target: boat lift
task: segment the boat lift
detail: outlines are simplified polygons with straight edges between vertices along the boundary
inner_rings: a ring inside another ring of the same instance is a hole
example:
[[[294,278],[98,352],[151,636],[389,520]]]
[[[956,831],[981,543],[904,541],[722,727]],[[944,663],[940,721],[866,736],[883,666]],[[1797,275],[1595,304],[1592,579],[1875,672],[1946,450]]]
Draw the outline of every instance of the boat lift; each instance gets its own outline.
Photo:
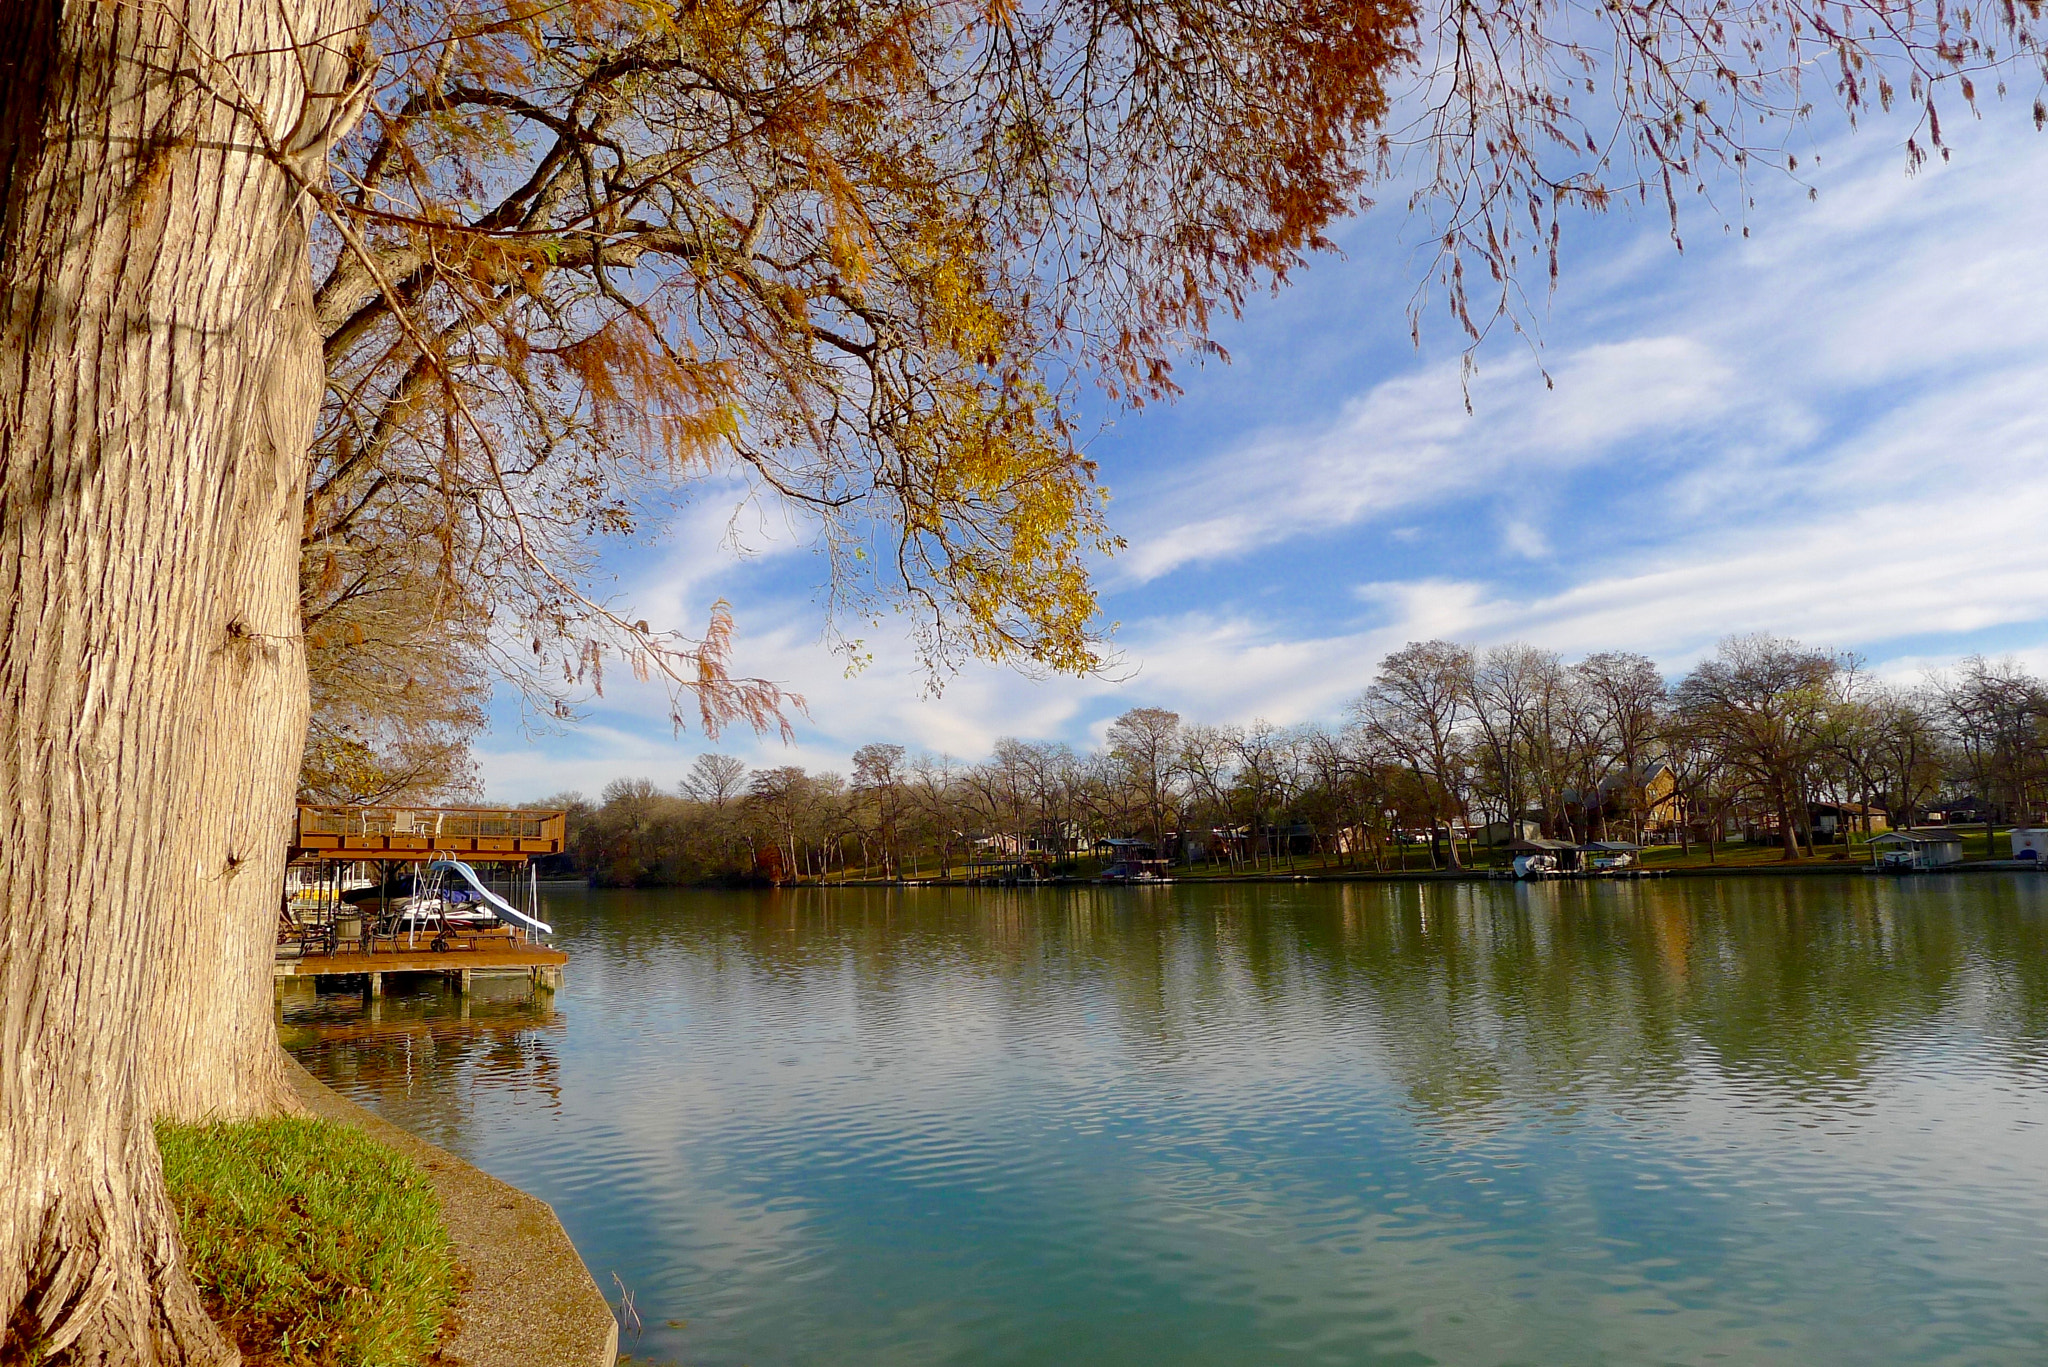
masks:
[[[474,972],[525,972],[552,987],[567,956],[545,945],[554,928],[540,915],[537,859],[561,852],[566,833],[566,813],[525,809],[382,807],[325,807],[301,804],[279,925],[277,959],[279,977],[367,975],[376,994],[385,972],[429,972],[459,975],[466,988]]]

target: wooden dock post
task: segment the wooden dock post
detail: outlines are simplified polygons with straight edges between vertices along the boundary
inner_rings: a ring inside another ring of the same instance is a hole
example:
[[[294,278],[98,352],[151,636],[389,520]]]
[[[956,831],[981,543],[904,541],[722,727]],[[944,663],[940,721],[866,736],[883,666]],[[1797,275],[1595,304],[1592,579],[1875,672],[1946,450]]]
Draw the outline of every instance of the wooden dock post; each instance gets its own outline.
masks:
[[[462,996],[466,998],[472,993],[472,969],[464,968],[459,971],[459,989]]]
[[[369,986],[369,994],[373,997],[381,997],[383,993],[383,974],[377,970],[368,974]]]

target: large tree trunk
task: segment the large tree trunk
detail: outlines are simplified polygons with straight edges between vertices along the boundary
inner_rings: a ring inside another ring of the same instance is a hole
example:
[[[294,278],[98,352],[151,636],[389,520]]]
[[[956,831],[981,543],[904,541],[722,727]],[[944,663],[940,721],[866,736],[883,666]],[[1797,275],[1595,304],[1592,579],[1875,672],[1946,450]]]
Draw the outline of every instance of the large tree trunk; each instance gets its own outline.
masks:
[[[312,416],[303,324],[295,317],[309,267],[301,197],[263,144],[318,165],[351,70],[339,49],[294,45],[356,32],[363,14],[353,0],[178,0],[152,5],[15,0],[0,7],[0,1175],[0,1359],[112,1363],[229,1362],[236,1356],[201,1313],[182,1259],[154,1148],[146,1083],[154,963],[194,882],[227,874],[226,846],[186,848],[180,809],[213,798],[196,786],[223,769],[205,757],[223,664],[264,648],[238,583],[265,528],[258,510],[297,480]],[[231,881],[267,876],[276,854],[249,847]],[[281,814],[254,812],[257,829],[275,829]]]
[[[201,715],[174,842],[185,882],[153,958],[156,977],[147,1089],[157,1116],[184,1121],[256,1117],[304,1110],[284,1076],[275,1023],[273,972],[275,935],[308,711],[305,659],[299,629],[298,567],[305,462],[294,452],[280,452],[268,469],[250,470],[230,519],[249,533],[237,546],[213,614],[226,624],[227,645],[210,654],[201,686]],[[308,432],[321,381],[308,278],[280,313],[280,323],[303,331],[289,342],[301,352],[279,367],[279,386],[302,391],[291,401],[306,412]]]
[[[1785,786],[1781,785],[1778,794],[1779,821],[1781,834],[1781,860],[1786,861],[1797,860],[1800,855],[1790,801]]]

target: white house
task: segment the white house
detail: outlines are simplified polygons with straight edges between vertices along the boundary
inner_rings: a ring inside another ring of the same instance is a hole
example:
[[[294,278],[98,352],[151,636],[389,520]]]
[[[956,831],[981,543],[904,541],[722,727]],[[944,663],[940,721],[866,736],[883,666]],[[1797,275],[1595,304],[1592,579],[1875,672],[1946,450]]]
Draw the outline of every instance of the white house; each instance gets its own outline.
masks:
[[[2011,858],[2041,861],[2048,864],[2048,829],[2016,827],[2010,831]]]

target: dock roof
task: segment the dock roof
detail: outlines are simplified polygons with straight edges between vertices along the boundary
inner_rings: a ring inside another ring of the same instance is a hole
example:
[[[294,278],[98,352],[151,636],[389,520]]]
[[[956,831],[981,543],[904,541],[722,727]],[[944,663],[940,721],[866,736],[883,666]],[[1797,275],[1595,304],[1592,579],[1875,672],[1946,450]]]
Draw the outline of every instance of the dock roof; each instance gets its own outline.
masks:
[[[562,852],[566,836],[566,812],[547,809],[402,806],[336,806],[301,803],[291,851],[293,857],[331,860],[386,859],[413,860],[455,855],[471,862],[518,862]]]

